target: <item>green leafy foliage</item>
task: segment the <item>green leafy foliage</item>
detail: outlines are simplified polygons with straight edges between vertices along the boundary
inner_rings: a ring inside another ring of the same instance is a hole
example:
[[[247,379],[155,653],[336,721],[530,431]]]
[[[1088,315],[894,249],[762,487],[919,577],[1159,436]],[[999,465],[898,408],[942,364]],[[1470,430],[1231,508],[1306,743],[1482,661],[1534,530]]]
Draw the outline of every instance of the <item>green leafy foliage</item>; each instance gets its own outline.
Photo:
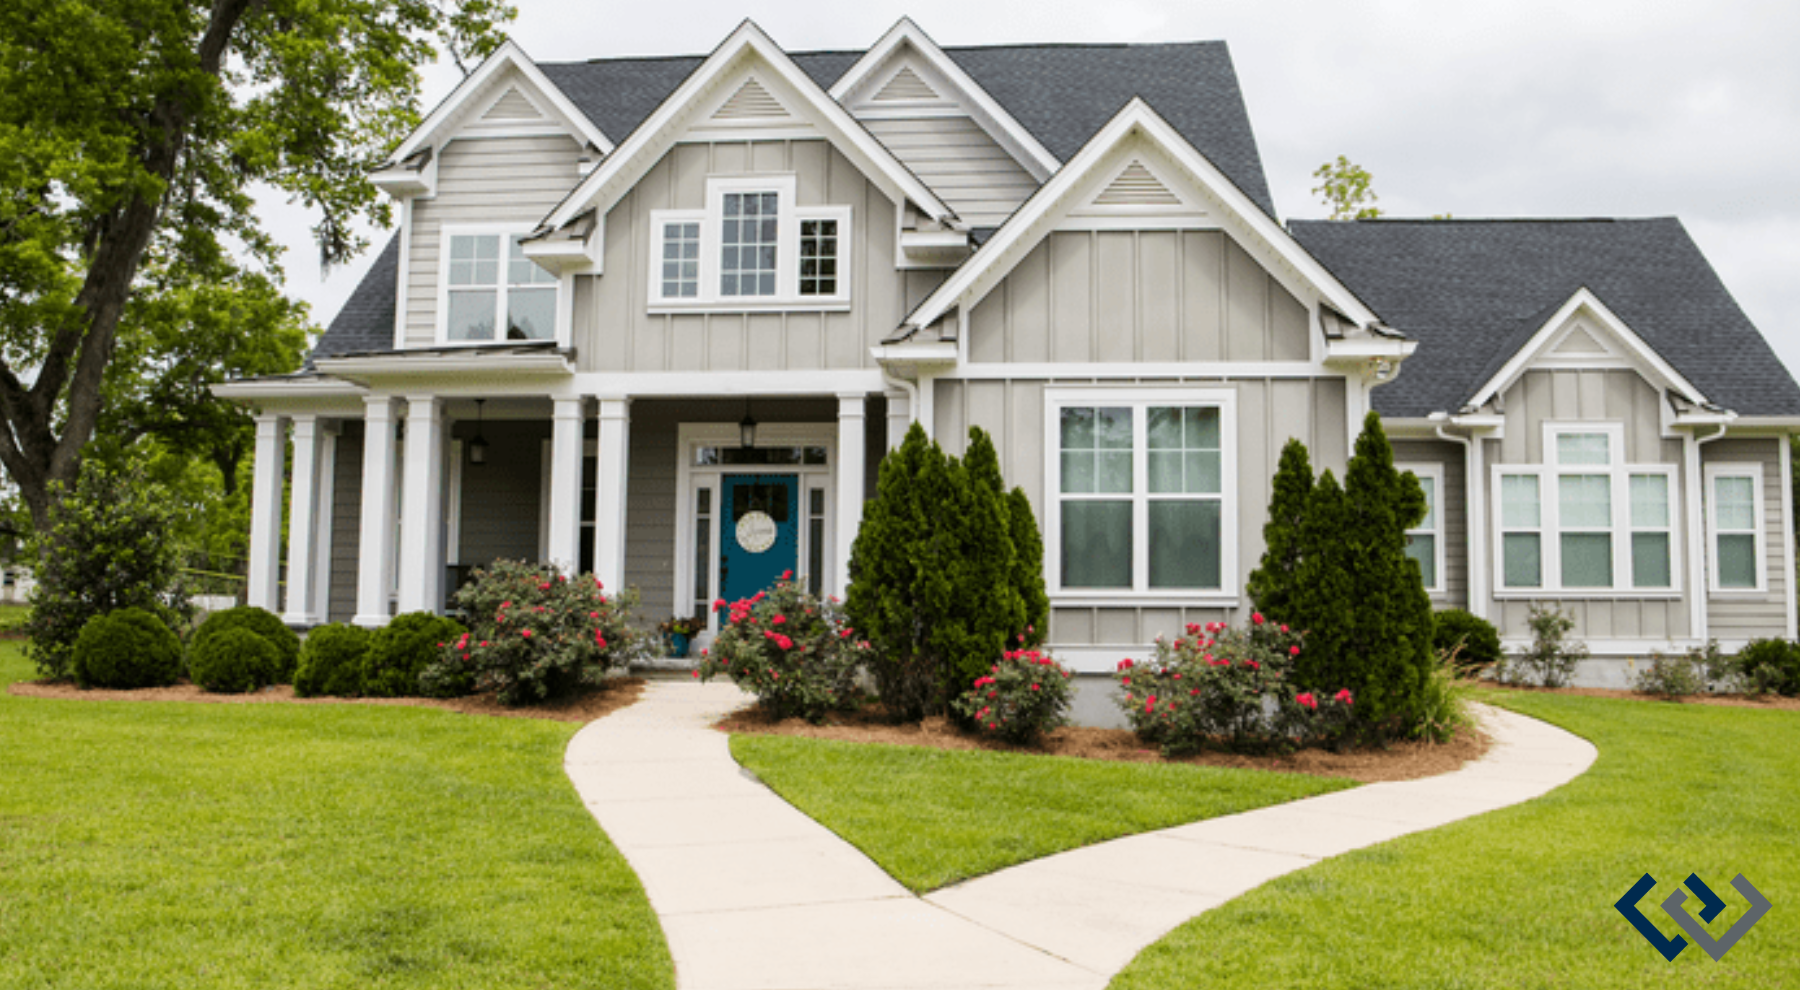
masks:
[[[197,640],[191,651],[188,665],[190,680],[210,692],[239,694],[251,692],[275,682],[280,660],[277,648],[247,626],[234,626],[223,630],[202,641]]]
[[[1066,724],[1068,709],[1072,698],[1071,673],[1048,654],[1035,649],[1021,649],[1008,652],[953,703],[958,712],[979,730],[993,734],[1013,744],[1030,745],[1038,742],[1045,733]]]
[[[268,610],[254,606],[238,606],[209,614],[194,634],[192,648],[197,649],[204,642],[231,629],[246,629],[268,642],[276,651],[277,663],[270,683],[287,683],[292,680],[299,656],[300,642],[298,635],[286,626],[278,616]]]
[[[1534,680],[1545,687],[1559,687],[1568,683],[1578,663],[1589,655],[1585,645],[1568,637],[1576,625],[1573,616],[1557,605],[1532,602],[1528,610],[1527,623],[1533,634],[1533,643],[1516,657],[1509,657],[1496,671],[1497,678],[1506,683],[1529,683]]]
[[[185,595],[179,587],[175,553],[165,537],[170,521],[160,491],[136,472],[115,472],[98,463],[84,468],[75,492],[58,503],[53,529],[40,531],[32,552],[39,562],[31,616],[24,627],[30,639],[29,653],[43,675],[58,679],[69,675],[75,641],[90,618],[127,608],[140,608],[161,616],[167,625],[180,625],[190,613]]]
[[[373,635],[369,629],[349,624],[330,624],[311,629],[301,646],[294,681],[295,693],[301,697],[330,696],[352,697],[361,694],[362,666]]]
[[[1660,652],[1652,651],[1648,665],[1632,678],[1633,689],[1639,692],[1667,698],[1683,697],[1702,693],[1706,688],[1704,671],[1689,654],[1666,655]]]
[[[1456,661],[1461,667],[1473,669],[1492,667],[1504,659],[1497,628],[1489,621],[1462,609],[1444,609],[1433,614],[1433,646],[1439,652],[1446,655],[1454,654]]]
[[[844,708],[856,699],[855,675],[869,658],[869,644],[853,633],[838,603],[816,599],[787,571],[773,589],[736,602],[715,601],[715,610],[725,611],[718,636],[704,653],[695,675],[706,681],[722,674],[757,697],[761,706],[777,719],[796,717],[817,723],[834,710]]]
[[[179,639],[160,617],[140,608],[125,608],[90,619],[82,629],[73,648],[73,673],[77,683],[84,688],[129,689],[172,685],[180,678],[182,671],[182,647]]]
[[[1374,219],[1382,216],[1382,211],[1373,205],[1379,199],[1372,188],[1372,177],[1367,170],[1349,161],[1346,156],[1339,154],[1335,160],[1324,164],[1314,171],[1313,177],[1321,181],[1321,185],[1312,189],[1313,194],[1319,196],[1331,210],[1330,220],[1357,220]]]
[[[1735,656],[1735,665],[1742,685],[1747,692],[1755,694],[1776,693],[1789,696],[1800,695],[1800,646],[1790,641],[1774,638],[1753,640]]]
[[[422,611],[397,615],[384,626],[374,632],[362,657],[360,682],[361,694],[370,697],[408,697],[422,694],[421,675],[454,642],[467,631],[453,619]]]
[[[603,683],[609,669],[626,665],[641,639],[630,627],[631,615],[639,600],[635,589],[613,595],[606,594],[598,578],[590,573],[571,578],[550,567],[519,561],[501,560],[475,572],[474,579],[458,591],[453,601],[469,623],[469,632],[440,637],[444,645],[421,679],[421,686],[429,695],[446,696],[493,690],[502,704],[521,705],[567,695],[581,686]]]
[[[1290,439],[1283,447],[1273,481],[1267,521],[1263,529],[1265,551],[1259,565],[1248,577],[1245,590],[1261,611],[1270,616],[1280,617],[1288,615],[1302,558],[1302,533],[1314,485],[1314,478],[1306,446],[1297,439]]]

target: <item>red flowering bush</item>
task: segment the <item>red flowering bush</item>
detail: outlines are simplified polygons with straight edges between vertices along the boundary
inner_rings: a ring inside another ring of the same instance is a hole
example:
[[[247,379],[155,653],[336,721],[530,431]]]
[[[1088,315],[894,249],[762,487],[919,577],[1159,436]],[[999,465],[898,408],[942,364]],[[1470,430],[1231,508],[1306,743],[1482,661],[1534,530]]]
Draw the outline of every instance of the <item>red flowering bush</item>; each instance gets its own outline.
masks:
[[[1022,649],[1004,653],[1002,659],[991,667],[989,673],[976,679],[970,688],[952,702],[952,708],[982,731],[993,733],[1010,742],[1028,744],[1036,742],[1043,733],[1065,724],[1072,693],[1071,672],[1056,662],[1047,654],[1034,649]]]
[[[475,572],[475,578],[456,593],[453,602],[465,617],[469,632],[442,644],[438,660],[420,677],[423,688],[442,697],[494,689],[501,704],[527,704],[569,693],[582,684],[601,684],[609,668],[625,665],[637,638],[627,625],[638,600],[635,590],[610,596],[591,573],[570,578],[552,567],[503,559]]]
[[[1211,742],[1234,750],[1277,749],[1341,739],[1351,728],[1352,698],[1347,690],[1323,702],[1309,693],[1295,694],[1291,675],[1302,650],[1302,635],[1255,615],[1247,629],[1233,629],[1222,623],[1188,624],[1185,635],[1170,642],[1158,637],[1155,657],[1146,663],[1122,660],[1115,673],[1121,704],[1134,731],[1147,742],[1160,746],[1167,755],[1194,752]]]
[[[734,602],[715,601],[714,609],[723,613],[720,632],[703,655],[696,674],[705,681],[724,674],[740,687],[756,695],[761,705],[777,718],[800,717],[816,724],[829,712],[846,706],[856,697],[855,676],[870,654],[870,647],[848,625],[839,602],[815,598],[787,571],[772,591]]]

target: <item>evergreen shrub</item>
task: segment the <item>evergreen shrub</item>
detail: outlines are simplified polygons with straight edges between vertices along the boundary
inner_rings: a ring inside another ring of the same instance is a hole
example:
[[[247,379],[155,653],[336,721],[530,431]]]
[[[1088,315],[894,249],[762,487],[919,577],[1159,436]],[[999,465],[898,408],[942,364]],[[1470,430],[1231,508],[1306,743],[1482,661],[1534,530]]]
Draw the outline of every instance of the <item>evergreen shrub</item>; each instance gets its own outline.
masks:
[[[297,697],[331,696],[352,697],[360,695],[363,663],[373,635],[369,629],[349,624],[329,624],[312,629],[303,641],[293,682]]]
[[[1755,694],[1776,693],[1788,696],[1800,695],[1800,645],[1781,639],[1758,639],[1750,642],[1736,655],[1735,664],[1745,691]]]
[[[760,705],[776,719],[798,717],[817,724],[830,712],[846,707],[857,697],[855,677],[869,656],[869,646],[848,624],[841,607],[833,600],[822,601],[806,592],[789,570],[770,592],[759,592],[751,598],[728,603],[720,598],[713,608],[724,613],[718,634],[703,654],[695,676],[707,681],[722,674],[759,699]]]
[[[272,683],[290,683],[297,665],[300,646],[299,636],[271,611],[255,606],[238,606],[232,608],[210,613],[195,632],[190,649],[197,649],[201,643],[228,630],[235,629],[246,629],[267,641],[276,650],[277,664]]]
[[[1704,673],[1692,654],[1677,654],[1672,656],[1652,651],[1647,667],[1632,678],[1633,689],[1641,693],[1667,698],[1673,698],[1699,694],[1707,688]]]
[[[281,662],[277,648],[245,625],[222,630],[194,644],[189,656],[189,676],[193,682],[209,692],[238,694],[251,692],[273,683]]]
[[[73,649],[73,675],[82,688],[130,689],[172,685],[179,679],[182,671],[182,648],[179,639],[158,616],[140,608],[125,608],[90,619],[82,629]]]
[[[992,733],[1009,742],[1022,745],[1036,744],[1045,733],[1067,724],[1069,707],[1072,697],[1071,672],[1042,651],[1022,647],[1007,653],[953,702],[957,711],[980,731]]]
[[[419,611],[395,616],[388,624],[374,631],[362,656],[359,681],[361,694],[370,697],[407,697],[422,695],[421,674],[437,659],[443,650],[466,631],[454,620],[429,612]]]
[[[1457,666],[1467,669],[1478,669],[1490,667],[1500,663],[1504,657],[1497,628],[1492,623],[1481,617],[1462,609],[1447,609],[1433,613],[1433,639],[1435,650],[1446,656],[1454,655]]]
[[[1497,670],[1497,675],[1502,682],[1529,683],[1533,680],[1545,687],[1561,687],[1568,683],[1578,663],[1588,656],[1588,649],[1578,640],[1570,640],[1569,635],[1575,627],[1574,617],[1559,606],[1532,602],[1528,610],[1527,623],[1533,634],[1532,645],[1515,657],[1508,658]]]
[[[492,690],[503,705],[523,705],[566,695],[582,686],[603,684],[609,669],[626,666],[643,637],[631,630],[630,619],[639,599],[634,589],[610,596],[592,573],[569,577],[551,566],[501,559],[478,571],[454,596],[455,607],[468,619],[469,629],[437,636],[443,646],[420,678],[420,686],[428,695],[444,697]]]

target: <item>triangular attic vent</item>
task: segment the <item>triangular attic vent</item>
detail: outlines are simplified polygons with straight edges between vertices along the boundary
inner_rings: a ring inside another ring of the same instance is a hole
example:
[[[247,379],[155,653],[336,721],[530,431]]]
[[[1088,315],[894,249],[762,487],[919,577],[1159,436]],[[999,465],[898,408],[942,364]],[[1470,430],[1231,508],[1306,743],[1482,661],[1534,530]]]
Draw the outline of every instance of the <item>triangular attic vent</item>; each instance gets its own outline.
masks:
[[[1133,161],[1094,201],[1094,206],[1175,206],[1181,204],[1181,200],[1173,193],[1140,162]]]
[[[730,99],[725,102],[713,116],[713,120],[734,120],[784,118],[788,116],[787,111],[754,77],[746,81]]]
[[[1583,328],[1578,327],[1571,330],[1557,346],[1554,353],[1558,355],[1579,356],[1601,355],[1610,353],[1608,349],[1597,341]]]
[[[536,120],[543,117],[529,100],[516,88],[510,88],[481,118],[487,121]]]
[[[873,98],[874,102],[935,100],[939,96],[927,83],[916,74],[910,66],[901,68]]]

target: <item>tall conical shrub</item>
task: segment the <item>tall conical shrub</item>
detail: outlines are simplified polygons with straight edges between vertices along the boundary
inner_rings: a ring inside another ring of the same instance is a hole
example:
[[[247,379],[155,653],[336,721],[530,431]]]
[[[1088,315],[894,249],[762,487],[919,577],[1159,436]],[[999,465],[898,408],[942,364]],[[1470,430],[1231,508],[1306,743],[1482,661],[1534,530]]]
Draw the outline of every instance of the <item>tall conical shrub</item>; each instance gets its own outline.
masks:
[[[950,549],[945,565],[953,586],[945,611],[934,624],[932,639],[945,663],[943,687],[948,697],[961,693],[973,681],[985,674],[1026,626],[1026,606],[1017,588],[1016,553],[1011,534],[1010,510],[995,450],[986,432],[973,427],[965,459],[948,458],[947,468],[949,498],[939,504],[938,524]]]
[[[1008,495],[1009,525],[1015,552],[1014,583],[1019,592],[1025,611],[1025,645],[1035,646],[1042,643],[1047,635],[1049,618],[1049,601],[1045,584],[1043,560],[1044,551],[1042,537],[1030,500],[1022,488],[1015,486]]]
[[[1263,529],[1265,548],[1260,564],[1249,576],[1246,590],[1260,612],[1279,621],[1291,622],[1290,607],[1301,557],[1301,532],[1314,484],[1307,448],[1299,439],[1290,439],[1282,449],[1277,470],[1272,480],[1272,491],[1267,520]]]
[[[933,590],[930,572],[935,563],[931,541],[933,518],[920,499],[928,462],[943,462],[943,454],[915,422],[900,446],[889,452],[880,464],[876,498],[867,504],[852,550],[845,607],[853,630],[876,647],[871,672],[883,701],[901,718],[921,718],[932,700],[935,666],[926,638],[933,603],[923,593]]]

